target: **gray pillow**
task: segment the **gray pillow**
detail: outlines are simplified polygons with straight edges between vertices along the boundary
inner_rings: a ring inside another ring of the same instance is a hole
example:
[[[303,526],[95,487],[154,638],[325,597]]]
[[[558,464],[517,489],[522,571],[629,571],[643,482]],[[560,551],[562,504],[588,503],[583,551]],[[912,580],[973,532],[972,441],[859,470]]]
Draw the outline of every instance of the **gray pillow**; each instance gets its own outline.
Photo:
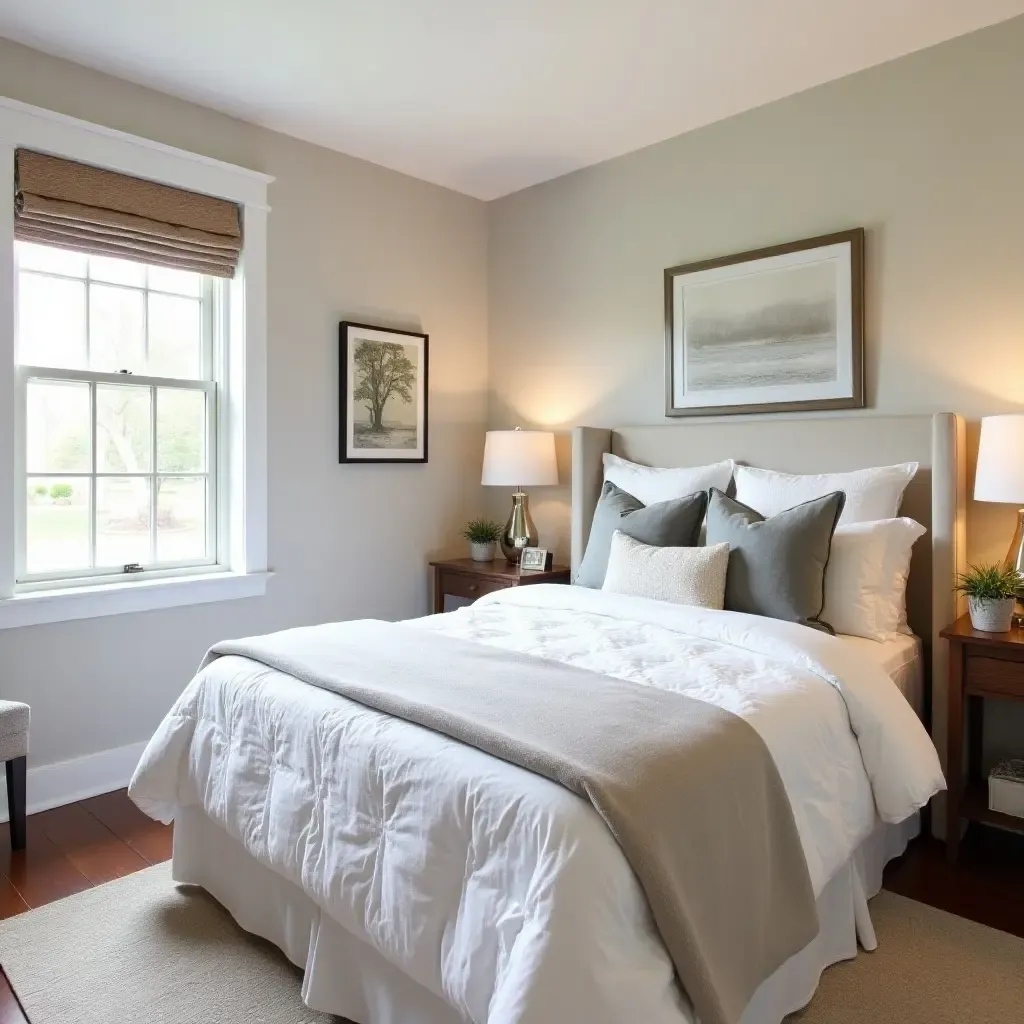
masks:
[[[768,518],[712,487],[707,516],[707,544],[729,543],[730,550],[725,599],[725,610],[749,613],[803,624],[832,633],[832,627],[819,619],[824,603],[824,581],[834,532],[845,503],[845,494],[839,490]]]
[[[587,547],[574,583],[591,588],[601,588],[605,578],[613,535],[617,530],[645,544],[660,547],[691,547],[696,545],[708,500],[707,493],[702,491],[688,496],[646,506],[637,498],[606,480],[593,518]]]

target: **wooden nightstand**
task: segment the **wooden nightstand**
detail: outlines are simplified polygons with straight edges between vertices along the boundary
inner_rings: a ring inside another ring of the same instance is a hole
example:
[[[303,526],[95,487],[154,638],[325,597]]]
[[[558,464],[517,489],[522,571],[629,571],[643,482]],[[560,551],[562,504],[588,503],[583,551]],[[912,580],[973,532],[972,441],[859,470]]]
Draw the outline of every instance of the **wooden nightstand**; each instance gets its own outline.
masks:
[[[1024,700],[1024,629],[1016,628],[1006,633],[990,633],[974,630],[966,614],[940,633],[950,643],[947,742],[947,859],[956,862],[960,843],[962,818],[1024,833],[1024,819],[988,810],[987,780],[982,776],[984,698]],[[964,781],[964,732],[965,716],[967,721],[967,777]]]
[[[450,595],[475,600],[485,594],[512,587],[544,583],[569,583],[571,570],[565,566],[554,566],[548,571],[520,571],[518,567],[510,564],[503,558],[488,562],[478,562],[465,558],[459,559],[433,561],[428,564],[434,569],[433,592],[433,613],[444,612],[444,597]]]

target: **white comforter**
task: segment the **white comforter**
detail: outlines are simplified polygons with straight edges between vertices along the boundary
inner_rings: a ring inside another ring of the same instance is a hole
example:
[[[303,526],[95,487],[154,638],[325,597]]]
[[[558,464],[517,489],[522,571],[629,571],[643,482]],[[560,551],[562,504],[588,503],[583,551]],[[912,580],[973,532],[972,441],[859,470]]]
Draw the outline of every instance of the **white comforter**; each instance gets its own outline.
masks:
[[[223,656],[195,677],[152,738],[131,785],[131,797],[152,816],[169,821],[179,806],[199,806],[263,863],[298,885],[335,920],[471,1020],[516,1024],[549,1024],[553,1021],[677,1023],[690,1016],[634,875],[592,806],[549,781],[417,726],[387,717],[245,659]],[[816,894],[871,831],[878,818],[899,822],[944,786],[934,746],[889,677],[829,636],[799,626],[733,613],[698,610],[571,587],[533,586],[495,594],[455,613],[412,621],[407,625],[537,655],[707,700],[744,717],[766,741],[790,796]]]

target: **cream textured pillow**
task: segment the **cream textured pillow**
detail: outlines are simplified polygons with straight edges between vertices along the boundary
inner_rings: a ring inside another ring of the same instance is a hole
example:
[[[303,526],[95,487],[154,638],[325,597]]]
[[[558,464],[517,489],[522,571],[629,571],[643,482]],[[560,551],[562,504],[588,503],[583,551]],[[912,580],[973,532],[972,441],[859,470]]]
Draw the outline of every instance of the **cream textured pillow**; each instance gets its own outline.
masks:
[[[730,546],[726,543],[702,547],[654,547],[634,539],[617,530],[612,539],[607,571],[602,589],[608,592],[718,610],[723,609]]]
[[[928,531],[910,518],[895,518],[838,527],[834,535],[825,580],[825,599],[822,615],[838,633],[882,641],[899,632],[906,631],[906,593],[913,544]]]
[[[918,471],[918,462],[871,468],[842,473],[798,475],[746,466],[735,466],[736,500],[754,509],[767,518],[800,504],[817,499],[835,491],[843,491],[846,497],[839,525],[897,518],[905,489]]]
[[[650,505],[687,496],[697,491],[708,491],[712,486],[726,491],[733,475],[734,463],[728,460],[704,466],[684,468],[659,468],[640,465],[606,452],[603,458],[604,480],[610,481],[646,505]]]

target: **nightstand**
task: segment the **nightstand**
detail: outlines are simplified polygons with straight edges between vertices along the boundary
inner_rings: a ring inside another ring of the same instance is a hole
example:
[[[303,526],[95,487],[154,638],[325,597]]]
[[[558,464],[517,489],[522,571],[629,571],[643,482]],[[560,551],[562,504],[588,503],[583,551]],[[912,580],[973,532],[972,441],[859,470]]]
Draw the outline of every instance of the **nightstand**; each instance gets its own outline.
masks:
[[[940,633],[950,643],[947,742],[947,858],[951,863],[957,860],[963,818],[1024,833],[1024,819],[988,809],[987,781],[982,774],[984,698],[1024,700],[1024,629],[1016,628],[1006,633],[990,633],[974,630],[966,614]],[[967,774],[964,778],[965,717],[967,728]]]
[[[486,594],[512,587],[544,583],[569,583],[571,570],[565,566],[553,566],[551,570],[523,571],[503,558],[488,562],[478,562],[466,558],[434,561],[429,563],[434,572],[433,587],[433,613],[444,612],[444,597],[448,595],[474,600]]]

